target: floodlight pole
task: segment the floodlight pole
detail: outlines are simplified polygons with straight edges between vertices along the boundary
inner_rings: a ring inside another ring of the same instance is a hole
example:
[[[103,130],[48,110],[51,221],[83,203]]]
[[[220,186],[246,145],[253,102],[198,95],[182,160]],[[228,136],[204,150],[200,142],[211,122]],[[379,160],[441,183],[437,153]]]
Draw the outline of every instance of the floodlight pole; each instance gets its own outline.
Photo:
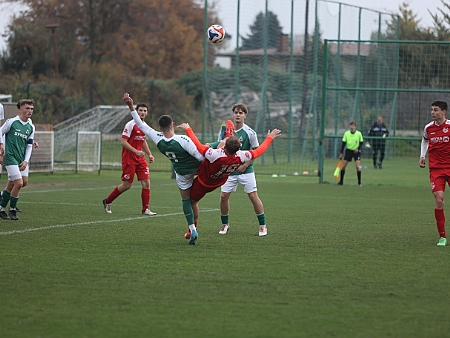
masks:
[[[56,45],[56,33],[55,35],[56,28],[60,26],[60,25],[56,23],[54,24],[50,24],[45,26],[46,28],[51,29],[53,44],[54,60],[56,77],[58,78],[59,76],[58,59]]]

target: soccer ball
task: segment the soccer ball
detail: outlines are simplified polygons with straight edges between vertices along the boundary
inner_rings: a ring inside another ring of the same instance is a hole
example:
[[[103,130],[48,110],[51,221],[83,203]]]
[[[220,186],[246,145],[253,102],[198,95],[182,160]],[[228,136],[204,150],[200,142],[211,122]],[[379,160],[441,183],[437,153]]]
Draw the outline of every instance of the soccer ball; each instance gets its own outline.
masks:
[[[220,43],[224,40],[225,36],[225,30],[222,26],[218,25],[211,25],[207,30],[206,34],[210,42],[215,43],[213,44]]]

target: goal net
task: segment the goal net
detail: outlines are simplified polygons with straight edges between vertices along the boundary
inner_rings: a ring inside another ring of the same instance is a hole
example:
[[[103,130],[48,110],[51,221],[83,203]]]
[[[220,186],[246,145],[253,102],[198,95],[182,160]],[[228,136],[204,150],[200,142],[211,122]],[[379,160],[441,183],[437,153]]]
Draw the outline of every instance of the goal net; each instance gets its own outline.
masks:
[[[101,132],[97,131],[79,131],[77,134],[76,168],[76,172],[81,171],[100,171],[101,151]]]
[[[38,142],[39,147],[33,149],[32,154],[30,159],[29,170],[31,172],[54,172],[54,131],[36,131],[35,134],[34,141]]]

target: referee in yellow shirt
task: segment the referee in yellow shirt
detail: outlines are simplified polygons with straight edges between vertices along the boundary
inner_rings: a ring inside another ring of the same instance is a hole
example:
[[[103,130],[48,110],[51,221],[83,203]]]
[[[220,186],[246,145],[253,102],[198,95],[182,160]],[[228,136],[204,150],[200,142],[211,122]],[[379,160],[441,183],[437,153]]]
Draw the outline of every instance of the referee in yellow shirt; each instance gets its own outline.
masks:
[[[343,136],[341,150],[339,158],[340,159],[344,158],[340,173],[340,180],[338,185],[343,185],[344,178],[345,174],[345,170],[348,163],[354,159],[357,173],[358,185],[361,186],[361,171],[360,167],[361,147],[363,143],[363,138],[361,132],[356,130],[356,122],[352,121],[349,124],[350,130],[346,131]],[[344,152],[345,148],[345,156],[343,156]]]

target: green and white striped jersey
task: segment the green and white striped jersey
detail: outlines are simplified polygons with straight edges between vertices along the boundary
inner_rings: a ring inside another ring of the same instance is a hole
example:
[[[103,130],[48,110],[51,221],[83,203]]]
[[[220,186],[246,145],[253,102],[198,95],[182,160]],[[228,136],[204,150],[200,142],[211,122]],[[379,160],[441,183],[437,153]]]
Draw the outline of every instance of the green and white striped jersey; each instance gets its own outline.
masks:
[[[166,138],[162,132],[159,132],[150,127],[146,124],[142,122],[136,111],[133,111],[131,114],[136,124],[156,145],[159,151],[167,157],[172,162],[173,170],[180,175],[184,175],[196,173],[200,164],[204,159],[190,138],[183,135],[175,135],[170,138]]]
[[[30,118],[26,122],[24,122],[17,116],[7,120],[2,127],[2,135],[4,136],[5,154],[3,160],[3,166],[13,165],[17,165],[30,158],[26,159],[26,155],[27,147],[30,147],[30,155],[34,138],[35,128]]]

